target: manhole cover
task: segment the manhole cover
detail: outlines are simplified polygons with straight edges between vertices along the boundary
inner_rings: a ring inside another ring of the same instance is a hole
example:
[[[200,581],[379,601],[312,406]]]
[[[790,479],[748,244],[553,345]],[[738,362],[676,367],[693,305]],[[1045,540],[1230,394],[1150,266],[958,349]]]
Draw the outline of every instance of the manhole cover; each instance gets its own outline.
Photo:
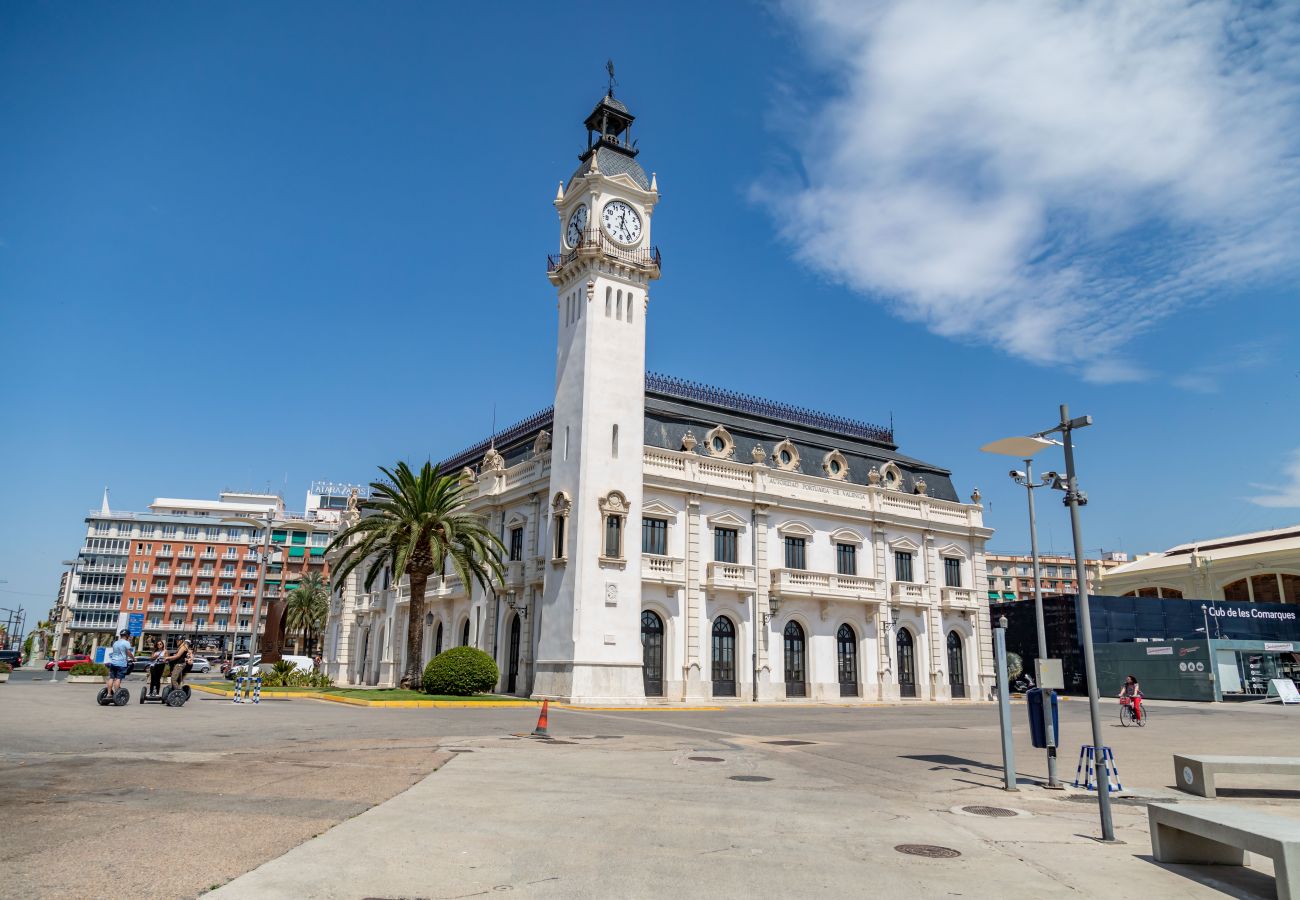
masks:
[[[770,745],[785,746],[801,746],[814,744],[815,742],[800,740],[772,740],[762,742]]]
[[[963,811],[973,815],[989,817],[1016,817],[1017,813],[1010,809],[991,806],[975,805],[962,807]]]
[[[688,758],[693,761],[706,762],[724,762],[723,758],[708,756],[692,756]]]
[[[953,849],[935,845],[909,844],[895,845],[895,850],[901,853],[927,858],[938,859],[944,859],[955,858],[961,855],[959,851]]]
[[[769,777],[752,775],[737,775],[735,776],[730,776],[729,779],[741,782],[753,783],[770,782],[774,779]]]

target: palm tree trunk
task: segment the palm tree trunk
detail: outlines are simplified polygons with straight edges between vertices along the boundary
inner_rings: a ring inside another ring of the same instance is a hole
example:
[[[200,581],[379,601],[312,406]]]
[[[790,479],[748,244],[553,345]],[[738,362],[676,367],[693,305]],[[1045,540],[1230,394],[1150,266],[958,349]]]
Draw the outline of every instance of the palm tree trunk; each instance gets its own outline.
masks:
[[[423,653],[423,626],[425,614],[425,593],[428,575],[408,570],[411,594],[408,611],[406,646],[406,666],[401,682],[403,688],[418,690],[422,682],[421,662]]]

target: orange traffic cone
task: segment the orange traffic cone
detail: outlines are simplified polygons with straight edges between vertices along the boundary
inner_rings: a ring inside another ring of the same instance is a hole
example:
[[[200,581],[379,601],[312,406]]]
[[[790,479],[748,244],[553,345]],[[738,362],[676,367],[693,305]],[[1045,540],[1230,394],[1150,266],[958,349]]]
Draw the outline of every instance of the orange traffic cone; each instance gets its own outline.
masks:
[[[549,700],[544,700],[537,724],[532,734],[534,736],[549,738],[548,725],[548,716]]]

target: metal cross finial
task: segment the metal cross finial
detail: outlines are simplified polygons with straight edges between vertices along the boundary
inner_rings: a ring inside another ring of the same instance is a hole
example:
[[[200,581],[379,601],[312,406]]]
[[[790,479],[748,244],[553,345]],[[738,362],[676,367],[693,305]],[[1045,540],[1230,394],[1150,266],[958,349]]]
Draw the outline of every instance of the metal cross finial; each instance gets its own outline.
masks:
[[[608,74],[609,81],[608,96],[612,98],[614,95],[614,88],[617,83],[615,76],[615,68],[612,59],[608,59],[606,65],[606,70]]]

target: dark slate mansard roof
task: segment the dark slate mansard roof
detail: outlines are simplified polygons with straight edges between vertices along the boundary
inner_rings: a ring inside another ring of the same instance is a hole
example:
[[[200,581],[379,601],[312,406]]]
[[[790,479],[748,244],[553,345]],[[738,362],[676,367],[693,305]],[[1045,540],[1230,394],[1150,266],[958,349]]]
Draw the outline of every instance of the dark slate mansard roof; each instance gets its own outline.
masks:
[[[771,455],[777,444],[788,438],[800,453],[799,472],[823,477],[822,459],[830,450],[839,450],[849,463],[847,481],[867,485],[869,469],[893,462],[902,474],[901,491],[913,493],[917,476],[924,476],[929,497],[960,503],[950,478],[951,471],[899,454],[889,429],[648,372],[644,416],[644,441],[647,446],[681,451],[683,438],[689,429],[702,447],[706,433],[721,424],[735,441],[734,460],[749,464],[753,447],[761,443],[771,466]],[[552,429],[553,409],[549,407],[444,460],[439,467],[443,473],[455,473],[467,466],[477,470],[487,450],[494,445],[509,467],[529,459],[539,431]]]
[[[600,145],[582,161],[566,184],[565,190],[567,194],[575,179],[588,173],[592,157],[596,158],[600,171],[605,175],[627,174],[644,190],[649,190],[650,183],[643,169],[634,158],[614,150],[607,146]]]

